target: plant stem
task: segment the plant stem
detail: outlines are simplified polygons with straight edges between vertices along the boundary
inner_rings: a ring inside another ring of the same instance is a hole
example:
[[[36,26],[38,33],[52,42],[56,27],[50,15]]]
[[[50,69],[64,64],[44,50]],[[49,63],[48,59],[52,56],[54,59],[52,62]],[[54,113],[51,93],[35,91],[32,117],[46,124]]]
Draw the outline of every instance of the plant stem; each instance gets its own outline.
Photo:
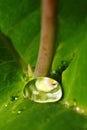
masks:
[[[52,62],[54,54],[55,44],[55,37],[56,27],[57,11],[57,0],[42,0],[42,17],[41,34],[40,45],[38,57],[35,70],[34,75],[34,77],[47,76],[51,67]]]

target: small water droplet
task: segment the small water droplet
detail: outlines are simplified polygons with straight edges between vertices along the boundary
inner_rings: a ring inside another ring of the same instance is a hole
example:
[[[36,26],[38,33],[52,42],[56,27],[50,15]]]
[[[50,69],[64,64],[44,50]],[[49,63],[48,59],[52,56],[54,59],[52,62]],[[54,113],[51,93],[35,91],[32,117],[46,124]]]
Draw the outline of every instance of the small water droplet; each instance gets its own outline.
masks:
[[[5,104],[5,107],[9,106],[7,105],[9,104]]]
[[[82,114],[85,112],[84,109],[83,109],[78,106],[77,106],[73,109],[75,110],[79,113],[83,113]]]
[[[21,112],[23,111],[19,110],[18,109],[17,114],[21,114]]]
[[[15,101],[19,99],[17,98],[20,96],[11,96],[10,99],[11,101]]]
[[[75,100],[69,100],[67,101],[68,100],[62,102],[62,104],[66,106],[68,108],[72,108],[76,107],[77,104]]]
[[[74,109],[76,109],[76,111],[80,111],[80,108],[78,106]]]
[[[62,103],[64,104],[64,105],[68,107],[70,106],[70,103],[67,101],[66,101]]]
[[[28,83],[25,87],[24,90],[24,97],[27,98],[28,98],[34,101],[35,102],[42,103],[55,102],[61,99],[62,95],[62,90],[60,84],[55,80],[51,78],[45,77],[39,77],[35,79],[34,79],[29,82]]]

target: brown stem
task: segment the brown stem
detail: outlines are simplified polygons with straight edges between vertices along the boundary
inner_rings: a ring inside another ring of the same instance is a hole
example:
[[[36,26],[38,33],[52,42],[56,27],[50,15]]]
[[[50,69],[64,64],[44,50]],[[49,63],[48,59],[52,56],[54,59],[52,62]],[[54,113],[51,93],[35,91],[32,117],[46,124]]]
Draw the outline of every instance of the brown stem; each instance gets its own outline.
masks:
[[[34,76],[37,77],[43,76],[47,76],[52,63],[53,58],[54,54],[55,42],[55,38],[56,24],[57,4],[57,0],[42,0],[42,19],[41,32],[41,36],[40,45],[38,57],[35,70]]]

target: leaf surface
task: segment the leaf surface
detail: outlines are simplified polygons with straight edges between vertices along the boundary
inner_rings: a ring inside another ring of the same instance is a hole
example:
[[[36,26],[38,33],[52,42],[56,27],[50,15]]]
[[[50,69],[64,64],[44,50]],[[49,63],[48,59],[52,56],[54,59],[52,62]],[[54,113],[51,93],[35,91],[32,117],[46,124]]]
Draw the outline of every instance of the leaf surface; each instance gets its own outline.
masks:
[[[52,66],[52,70],[60,70],[64,64],[68,67],[63,71],[62,69],[62,82],[63,96],[62,101],[58,103],[40,104],[35,103],[27,99],[24,99],[23,94],[23,90],[25,83],[23,79],[23,75],[20,69],[18,64],[12,55],[7,47],[4,43],[0,38],[0,129],[3,130],[36,130],[34,129],[43,130],[54,130],[58,129],[63,130],[87,130],[87,118],[86,114],[87,104],[86,100],[87,84],[86,79],[87,75],[86,71],[87,71],[86,65],[87,66],[86,58],[87,52],[86,53],[87,47],[86,43],[87,39],[86,27],[87,21],[86,15],[87,13],[87,1],[83,0],[83,2],[78,0],[74,0],[68,1],[61,0],[59,8],[59,23],[57,37],[57,45],[58,45],[56,50],[55,55]],[[1,32],[9,38],[20,55],[25,61],[35,67],[39,47],[40,31],[41,4],[40,0],[37,1],[33,0],[32,1],[26,0],[15,0],[15,2],[10,0],[0,0],[0,28]],[[81,110],[85,111],[85,114],[78,113],[76,108],[82,108]],[[65,107],[64,103],[66,103],[69,102],[69,107]],[[75,101],[75,106],[73,105]]]

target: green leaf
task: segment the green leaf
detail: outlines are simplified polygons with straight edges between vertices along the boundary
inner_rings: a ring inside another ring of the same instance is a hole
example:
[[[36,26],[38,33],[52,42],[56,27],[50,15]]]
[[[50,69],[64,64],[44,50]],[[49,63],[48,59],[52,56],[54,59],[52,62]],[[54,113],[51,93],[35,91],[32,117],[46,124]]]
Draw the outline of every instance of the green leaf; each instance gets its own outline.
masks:
[[[86,80],[87,74],[87,64],[86,59],[87,51],[86,53],[87,47],[86,43],[87,41],[87,30],[86,26],[87,22],[87,18],[86,15],[87,11],[86,9],[87,1],[83,0],[83,2],[79,2],[78,0],[74,1],[73,0],[65,2],[62,0],[60,4],[60,25],[59,36],[60,42],[59,46],[57,49],[53,64],[53,68],[55,71],[55,69],[59,71],[59,73],[61,69],[62,73],[62,83],[64,95],[64,101],[74,102],[75,101],[77,105],[81,107],[82,108],[87,110],[86,94],[87,90],[87,84]],[[67,69],[64,71],[65,67]]]
[[[19,1],[21,0],[16,0],[15,3],[12,1],[5,0],[5,2],[2,0],[1,0],[0,9],[0,17],[1,21],[0,22],[0,26],[1,32],[2,32],[8,36],[11,40],[15,47],[22,57],[24,57],[25,60],[30,63],[34,66],[36,62],[37,53],[38,51],[40,27],[40,0],[38,0],[36,3],[35,0],[31,1],[25,0]],[[35,53],[32,53],[33,52]]]
[[[87,51],[87,43],[86,45],[87,40],[85,39],[84,38],[83,43],[82,45],[81,43],[76,54],[74,58],[67,69],[65,71],[63,74],[63,83],[65,96],[65,100],[75,100],[76,102],[79,106],[87,109],[86,94],[87,96],[86,92],[87,94],[87,86],[86,88],[87,84],[86,78],[87,72],[87,63],[86,59]]]
[[[63,96],[62,101],[58,103],[40,104],[35,103],[27,99],[24,99],[23,94],[23,90],[25,83],[23,77],[23,73],[22,73],[18,64],[4,43],[0,38],[0,130],[36,130],[34,129],[43,130],[49,130],[47,129],[53,130],[57,129],[62,130],[87,130],[87,120],[86,111],[87,107],[86,98],[86,90],[87,92],[86,85],[87,87],[86,79],[87,75],[86,70],[87,72],[86,65],[87,65],[86,58],[86,51],[87,47],[86,42],[87,41],[86,34],[87,36],[86,29],[87,20],[86,16],[87,12],[86,9],[87,5],[87,1],[83,0],[84,1],[74,0],[68,1],[61,0],[59,8],[59,27],[58,25],[59,32],[57,38],[57,43],[59,42],[58,48],[57,48],[53,62],[52,69],[60,71],[63,66],[67,67],[65,71],[62,70],[62,82]],[[15,2],[11,0],[0,0],[0,28],[1,32],[9,38],[20,55],[25,61],[35,67],[37,57],[38,53],[40,34],[40,25],[41,9],[40,11],[41,4],[40,0],[37,1],[33,0],[32,1],[26,0],[15,0]],[[70,105],[67,108],[65,104]],[[82,115],[81,112],[85,112]]]
[[[0,80],[0,103],[0,129],[3,130],[11,130],[9,129],[17,130],[21,129],[22,130],[32,130],[36,129],[41,130],[46,130],[50,129],[52,130],[56,129],[67,130],[72,129],[70,130],[77,129],[86,129],[87,127],[87,117],[84,116],[76,112],[70,108],[67,108],[58,103],[40,104],[29,101],[31,100],[25,99],[23,97],[23,91],[22,93],[25,84],[24,83],[23,78],[19,69],[19,67],[13,58],[14,57],[9,57],[11,56],[11,54],[1,41],[0,43],[2,44],[0,48],[0,50],[4,49],[3,54],[5,53],[10,59],[6,61],[4,55],[2,55],[1,60],[2,60],[1,64],[0,65],[0,75],[1,73]],[[5,62],[3,62],[4,59]],[[69,124],[67,123],[70,122]]]

